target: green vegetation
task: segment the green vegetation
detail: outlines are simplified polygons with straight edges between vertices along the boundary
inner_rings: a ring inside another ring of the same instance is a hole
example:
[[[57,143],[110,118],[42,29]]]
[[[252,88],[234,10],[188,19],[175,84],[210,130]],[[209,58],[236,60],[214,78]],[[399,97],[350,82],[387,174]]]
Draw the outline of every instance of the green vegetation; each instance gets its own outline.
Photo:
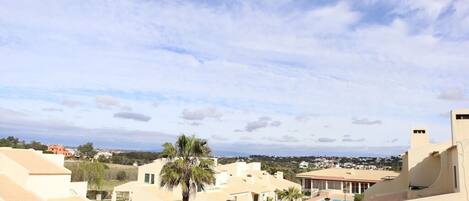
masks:
[[[195,188],[204,189],[204,185],[208,184],[212,184],[215,182],[213,166],[213,160],[207,159],[210,155],[211,151],[206,140],[195,138],[194,136],[190,137],[184,135],[180,135],[175,144],[167,143],[163,145],[164,149],[162,153],[162,156],[172,160],[165,164],[162,169],[160,174],[161,178],[160,186],[165,186],[170,189],[180,185],[181,186],[183,201],[189,201],[190,192],[195,192]]]
[[[45,152],[46,154],[48,149],[47,145],[41,144],[41,143],[36,141],[32,141],[29,143],[27,143],[23,140],[21,140],[12,136],[8,136],[10,137],[2,138],[0,140],[0,147],[8,147],[24,149],[30,149],[39,150]]]
[[[93,143],[88,142],[88,143],[78,146],[78,148],[77,149],[80,155],[80,158],[85,159],[93,159],[97,152],[94,148],[93,145]]]
[[[136,162],[136,163],[141,164],[146,164],[150,163],[154,160],[160,158],[160,154],[155,152],[126,152],[122,153],[115,153],[108,162],[111,162],[117,164],[127,165],[131,165]]]
[[[104,183],[105,177],[105,172],[108,167],[104,164],[97,162],[84,161],[80,162],[76,162],[72,164],[74,165],[66,164],[67,168],[72,171],[72,173],[71,177],[72,181],[87,181],[89,185],[89,188],[100,190],[102,189]]]
[[[355,194],[354,197],[354,201],[360,201],[364,200],[364,195],[362,194]]]
[[[289,189],[285,189],[281,191],[278,191],[277,193],[280,199],[280,200],[285,201],[296,201],[301,199],[302,197],[303,199],[303,195],[301,191],[302,190],[292,187],[287,188]]]
[[[126,172],[121,170],[121,171],[118,172],[116,176],[116,179],[120,181],[124,181],[127,180],[127,174]]]
[[[107,190],[112,191],[113,187],[129,181],[137,180],[138,171],[138,167],[124,165],[114,164],[101,163],[104,167],[104,181],[101,190]],[[65,167],[72,171],[72,181],[85,181],[83,174],[83,167],[82,163],[87,163],[83,161],[69,161],[71,160],[65,162]],[[94,186],[89,186],[89,190],[97,190]],[[123,171],[125,174],[125,179],[121,180],[123,175]],[[118,175],[121,174],[121,176]]]

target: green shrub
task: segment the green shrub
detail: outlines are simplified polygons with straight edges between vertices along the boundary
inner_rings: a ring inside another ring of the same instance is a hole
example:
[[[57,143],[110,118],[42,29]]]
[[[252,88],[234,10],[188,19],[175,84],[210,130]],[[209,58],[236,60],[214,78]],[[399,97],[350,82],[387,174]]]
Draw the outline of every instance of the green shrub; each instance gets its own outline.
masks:
[[[116,176],[116,179],[120,181],[124,181],[127,180],[127,173],[124,171],[122,170],[118,172]]]
[[[364,195],[362,194],[355,194],[354,197],[354,201],[363,201],[364,199]]]

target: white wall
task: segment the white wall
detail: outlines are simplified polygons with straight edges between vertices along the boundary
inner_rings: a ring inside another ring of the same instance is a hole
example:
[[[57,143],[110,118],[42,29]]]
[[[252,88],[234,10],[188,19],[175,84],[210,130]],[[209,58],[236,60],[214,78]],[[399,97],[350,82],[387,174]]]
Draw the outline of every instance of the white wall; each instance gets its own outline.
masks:
[[[28,179],[27,185],[27,189],[32,191],[41,197],[46,199],[66,197],[70,195],[70,185],[71,175],[31,175]]]
[[[227,185],[226,184],[228,181],[229,176],[227,172],[222,172],[220,173],[219,173],[215,175],[216,181],[215,186],[219,187],[219,186],[223,185]]]
[[[64,155],[60,154],[41,154],[42,152],[40,152],[38,153],[42,155],[41,156],[51,162],[59,166],[63,167],[64,165]]]
[[[138,167],[138,182],[140,183],[144,183],[145,174],[147,173],[150,174],[154,174],[155,176],[155,185],[159,185],[160,180],[159,178],[160,172],[162,168],[167,161],[164,159],[157,159],[152,163],[144,165]]]
[[[71,182],[70,185],[70,189],[76,193],[77,193],[78,196],[82,197],[86,197],[88,183],[86,182]]]

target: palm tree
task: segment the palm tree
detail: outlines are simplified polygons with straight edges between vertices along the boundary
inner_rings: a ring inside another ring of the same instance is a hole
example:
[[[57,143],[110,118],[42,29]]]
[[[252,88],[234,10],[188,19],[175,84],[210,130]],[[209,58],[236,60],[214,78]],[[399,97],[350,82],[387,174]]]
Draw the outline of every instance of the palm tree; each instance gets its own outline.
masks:
[[[303,196],[302,192],[298,189],[293,187],[289,187],[288,189],[284,189],[283,191],[279,191],[278,194],[280,200],[285,201],[296,201],[302,198]]]
[[[203,190],[205,185],[214,184],[215,180],[213,167],[214,163],[213,160],[209,159],[211,151],[207,144],[206,140],[195,138],[195,136],[190,137],[185,135],[180,135],[175,144],[165,143],[163,146],[162,156],[168,158],[170,161],[164,165],[160,173],[160,187],[166,186],[169,190],[180,185],[181,187],[183,201],[189,201],[189,197],[191,193],[195,193],[197,189]]]

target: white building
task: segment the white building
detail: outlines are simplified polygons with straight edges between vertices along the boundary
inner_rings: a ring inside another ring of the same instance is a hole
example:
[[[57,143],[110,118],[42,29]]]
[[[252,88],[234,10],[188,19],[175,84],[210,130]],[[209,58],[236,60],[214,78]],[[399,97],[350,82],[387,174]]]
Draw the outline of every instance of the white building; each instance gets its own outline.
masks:
[[[36,151],[31,149],[14,149],[7,147],[0,147],[0,201],[86,201],[87,182],[70,182],[71,178],[71,171],[63,167],[64,163],[64,155],[44,154],[40,151]]]
[[[290,187],[301,189],[301,185],[294,183],[283,178],[283,173],[279,172],[273,175],[261,170],[261,163],[256,163],[237,162],[225,165],[219,165],[214,168],[216,172],[215,176],[216,180],[214,185],[206,186],[205,191],[198,191],[191,200],[198,201],[266,201],[268,197],[277,199],[275,191],[286,189]],[[139,167],[138,176],[138,180],[121,185],[114,188],[113,196],[112,200],[153,201],[168,201],[181,200],[181,192],[180,188],[174,188],[171,192],[166,188],[159,187],[159,175],[160,171],[166,162],[164,159],[159,159],[150,164],[144,165]]]
[[[309,163],[305,161],[303,161],[299,163],[299,168],[301,169],[305,169],[309,167]]]

